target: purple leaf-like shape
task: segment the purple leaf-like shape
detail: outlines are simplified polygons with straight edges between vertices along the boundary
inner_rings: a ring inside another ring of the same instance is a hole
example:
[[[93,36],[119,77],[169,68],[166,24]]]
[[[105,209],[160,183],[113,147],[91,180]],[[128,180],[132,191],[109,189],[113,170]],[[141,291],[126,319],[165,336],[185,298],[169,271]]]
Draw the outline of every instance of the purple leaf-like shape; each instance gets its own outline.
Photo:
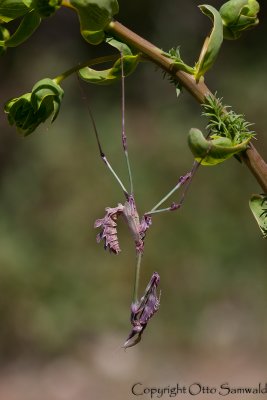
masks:
[[[132,304],[131,309],[131,319],[132,329],[128,337],[125,342],[123,347],[126,348],[134,346],[141,340],[141,337],[149,321],[158,310],[160,305],[160,297],[157,296],[157,288],[160,281],[160,277],[158,273],[154,272],[147,287],[143,296],[140,301]]]
[[[98,243],[102,240],[104,240],[104,248],[109,250],[111,252],[117,254],[121,251],[118,240],[117,231],[117,222],[118,216],[122,213],[123,209],[123,205],[119,203],[117,207],[113,208],[108,207],[105,209],[106,213],[105,217],[101,219],[96,219],[94,226],[96,228],[102,228],[101,232],[97,235],[96,239]]]

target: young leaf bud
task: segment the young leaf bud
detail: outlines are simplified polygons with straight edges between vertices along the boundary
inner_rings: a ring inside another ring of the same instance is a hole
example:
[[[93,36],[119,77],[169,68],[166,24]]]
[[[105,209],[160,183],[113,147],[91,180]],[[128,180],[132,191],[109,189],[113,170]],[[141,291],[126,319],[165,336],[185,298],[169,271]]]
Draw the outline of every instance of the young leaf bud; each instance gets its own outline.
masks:
[[[243,31],[250,29],[257,25],[259,22],[257,15],[260,8],[259,3],[255,0],[230,0],[223,5],[220,9],[220,14],[223,22],[224,30],[224,38],[229,39],[236,39],[240,37]]]
[[[33,132],[39,125],[51,116],[53,122],[56,118],[60,108],[61,103],[64,93],[61,87],[52,80],[47,78],[36,83],[33,88],[31,93],[27,93],[17,98],[13,98],[6,103],[4,110],[7,115],[10,125],[16,125],[19,132],[26,136]]]
[[[119,12],[119,6],[117,0],[70,0],[70,4],[75,8],[78,14],[80,23],[80,30],[83,37],[88,43],[97,45],[102,42],[105,38],[105,34],[104,29],[112,19],[113,16]]]
[[[9,39],[10,35],[8,30],[4,27],[1,24],[0,27],[0,55],[2,55],[6,50],[6,48],[5,41]]]
[[[61,0],[34,0],[33,5],[34,9],[38,12],[41,17],[44,18],[51,16],[53,14],[60,8],[61,4]]]

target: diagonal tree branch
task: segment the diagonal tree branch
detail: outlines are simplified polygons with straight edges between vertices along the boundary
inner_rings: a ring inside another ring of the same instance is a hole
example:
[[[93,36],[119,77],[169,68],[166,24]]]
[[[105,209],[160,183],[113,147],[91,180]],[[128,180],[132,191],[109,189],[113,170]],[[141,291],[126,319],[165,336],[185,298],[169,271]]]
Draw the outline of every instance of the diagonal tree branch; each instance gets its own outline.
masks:
[[[169,74],[180,82],[183,87],[190,92],[197,101],[202,104],[205,100],[205,96],[212,94],[204,82],[196,82],[193,76],[183,71],[177,69],[177,67],[173,65],[173,60],[163,55],[163,51],[151,43],[127,28],[117,21],[112,21],[108,26],[107,31],[111,32],[114,36],[119,38],[142,53],[152,61],[163,69]],[[250,142],[248,149],[244,152],[240,154],[241,159],[247,166],[258,182],[265,193],[267,193],[267,165],[254,146]]]

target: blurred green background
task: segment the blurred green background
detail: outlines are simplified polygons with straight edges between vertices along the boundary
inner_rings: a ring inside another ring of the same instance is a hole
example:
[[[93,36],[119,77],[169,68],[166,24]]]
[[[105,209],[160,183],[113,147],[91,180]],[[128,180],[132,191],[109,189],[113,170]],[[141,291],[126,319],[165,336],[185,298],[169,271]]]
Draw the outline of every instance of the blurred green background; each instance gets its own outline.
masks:
[[[113,207],[124,201],[123,194],[99,157],[90,121],[76,77],[71,77],[63,84],[65,96],[60,114],[53,125],[45,124],[29,137],[23,138],[8,124],[2,110],[0,145],[0,357],[2,367],[27,360],[32,364],[64,359],[75,360],[75,371],[86,380],[93,370],[99,372],[88,392],[94,393],[94,399],[101,398],[100,381],[109,391],[109,398],[120,399],[120,393],[114,389],[118,381],[127,382],[121,398],[127,398],[134,374],[161,380],[171,372],[190,380],[189,365],[212,379],[225,379],[225,373],[241,373],[238,365],[247,365],[246,371],[258,371],[258,375],[266,369],[267,331],[267,290],[266,245],[248,207],[248,201],[252,193],[261,193],[260,188],[245,166],[232,159],[221,165],[199,168],[182,209],[175,213],[156,215],[147,237],[142,267],[141,288],[145,287],[153,271],[159,272],[161,279],[161,309],[149,325],[139,346],[126,352],[119,350],[130,329],[129,316],[135,265],[135,251],[130,235],[122,220],[119,226],[122,253],[118,256],[111,255],[96,243],[93,225],[96,218],[102,217],[106,206]],[[204,128],[206,123],[198,104],[184,91],[177,101],[174,88],[152,64],[141,64],[135,73],[126,80],[126,126],[137,201],[140,214],[150,209],[176,182],[179,176],[190,170],[193,160],[187,145],[187,133],[191,127]],[[30,90],[36,81],[46,77],[53,77],[77,63],[112,51],[105,45],[94,47],[87,45],[80,36],[76,16],[69,10],[60,10],[54,17],[47,19],[30,39],[18,48],[9,50],[1,60],[1,109],[5,101]],[[266,4],[262,2],[260,25],[237,41],[224,43],[216,64],[206,77],[207,85],[248,120],[254,122],[257,135],[256,146],[267,159],[267,142],[265,138],[267,97]],[[180,45],[182,58],[191,65],[196,61],[203,41],[210,28],[210,21],[198,10],[196,1],[129,1],[121,0],[118,20],[164,50]],[[127,182],[127,172],[120,141],[121,123],[121,89],[118,85],[104,87],[92,86],[86,87],[105,153],[122,179]],[[62,396],[51,390],[49,399],[87,399],[86,395]],[[157,365],[159,359],[166,374],[158,376]],[[73,368],[64,362],[61,366],[63,375]],[[89,371],[83,375],[79,369],[81,361]],[[211,0],[209,4],[218,7],[224,2]],[[118,366],[114,371],[115,360]]]

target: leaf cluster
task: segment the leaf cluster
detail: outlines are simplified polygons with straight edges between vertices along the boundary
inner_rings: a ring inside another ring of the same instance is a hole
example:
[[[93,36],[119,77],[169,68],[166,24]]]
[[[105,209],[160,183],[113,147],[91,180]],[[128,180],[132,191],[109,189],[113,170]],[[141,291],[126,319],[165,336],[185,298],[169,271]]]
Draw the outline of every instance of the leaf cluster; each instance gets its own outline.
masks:
[[[111,37],[107,37],[106,41],[109,45],[115,48],[120,52],[120,56],[118,60],[113,64],[111,68],[106,69],[102,70],[96,70],[92,68],[86,67],[78,71],[78,76],[88,83],[94,83],[103,85],[113,83],[121,79],[122,73],[122,63],[123,65],[123,75],[128,76],[134,71],[140,60],[140,55],[133,53],[129,46]]]
[[[255,0],[231,0],[222,5],[220,9],[220,13],[223,23],[223,31],[225,39],[236,39],[240,37],[243,32],[256,26],[259,22],[257,15],[259,11],[259,3]]]
[[[175,49],[174,47],[169,50],[169,52],[162,52],[162,54],[169,58],[173,60],[173,66],[174,66],[178,69],[186,72],[190,74],[194,74],[194,68],[191,67],[184,62],[181,57],[180,52],[180,46],[177,46]]]
[[[224,161],[234,155],[246,150],[249,142],[255,135],[255,133],[249,129],[252,124],[246,121],[243,115],[237,114],[228,106],[224,106],[220,100],[214,96],[207,96],[206,101],[203,105],[204,110],[203,115],[208,118],[208,122],[207,126],[208,134],[206,139],[200,129],[192,128],[189,133],[189,146],[196,160],[203,165],[215,165]]]
[[[255,0],[231,0],[222,5],[219,11],[212,6],[204,4],[199,6],[199,8],[203,14],[207,16],[212,22],[212,28],[210,33],[206,38],[203,44],[198,60],[193,67],[188,66],[181,58],[179,48],[172,48],[168,53],[164,53],[165,55],[174,60],[174,66],[181,70],[193,75],[198,82],[204,75],[215,63],[224,39],[236,39],[240,37],[243,32],[256,26],[259,21],[257,16],[259,11],[259,3]]]
[[[226,138],[230,139],[233,145],[239,144],[250,139],[255,136],[255,132],[249,129],[253,124],[245,120],[244,115],[235,113],[230,106],[226,106],[222,104],[222,100],[214,96],[207,96],[206,101],[203,105],[203,116],[207,117],[208,121],[207,128],[209,132],[209,136],[211,139]]]
[[[105,29],[109,22],[112,20],[113,16],[119,12],[119,6],[117,0],[70,0],[70,5],[77,11],[80,23],[80,30],[81,34],[85,40],[89,43],[96,45],[102,42],[105,38]]]
[[[41,123],[51,116],[53,122],[57,117],[63,97],[64,93],[63,89],[59,85],[49,78],[46,78],[36,83],[30,93],[27,93],[17,98],[14,98],[8,101],[5,106],[5,113],[7,114],[10,125],[15,125],[20,133],[26,136],[33,132]]]

